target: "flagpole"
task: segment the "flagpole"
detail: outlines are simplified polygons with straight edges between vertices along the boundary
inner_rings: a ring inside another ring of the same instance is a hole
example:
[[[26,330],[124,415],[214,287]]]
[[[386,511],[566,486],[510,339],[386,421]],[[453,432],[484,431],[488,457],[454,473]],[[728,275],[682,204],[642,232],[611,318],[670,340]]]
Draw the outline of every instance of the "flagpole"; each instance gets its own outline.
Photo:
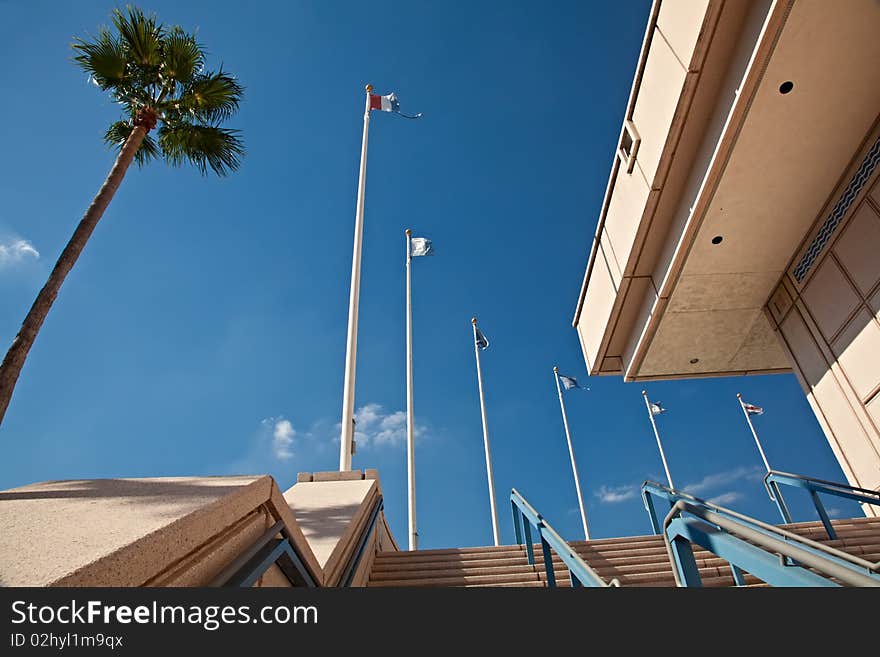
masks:
[[[494,484],[490,453],[490,448],[486,413],[484,400],[483,387],[479,350],[477,343],[477,320],[475,316],[472,321],[474,340],[474,344],[481,412],[485,452],[487,474],[493,531],[494,545],[499,547],[499,533],[495,499]]]
[[[654,413],[652,412],[646,390],[642,391],[646,406],[656,439],[660,453],[666,475],[669,486],[669,488],[674,489],[674,485],[672,480],[667,462],[654,417]]]
[[[563,396],[558,373],[558,368],[554,366],[553,371],[559,398],[563,421],[569,452],[577,495],[584,532],[585,540],[590,540],[588,527],[578,473],[574,454]]]
[[[365,188],[367,157],[368,136],[370,117],[370,95],[373,85],[367,84],[365,88],[366,94],[363,132],[354,237],[348,323],[341,428],[340,463],[340,471],[351,471],[351,462],[354,427],[354,400],[356,365],[359,295],[362,251]]]
[[[406,229],[406,331],[407,408],[407,451],[408,495],[408,514],[409,550],[418,550],[418,537],[416,519],[416,500],[414,450],[414,416],[413,383],[412,330],[411,287],[411,266],[412,258],[411,229]]]
[[[737,397],[758,449],[767,471],[769,473],[771,470],[768,460],[766,456],[748,412],[745,407],[745,405],[742,400],[742,394],[737,393]]]

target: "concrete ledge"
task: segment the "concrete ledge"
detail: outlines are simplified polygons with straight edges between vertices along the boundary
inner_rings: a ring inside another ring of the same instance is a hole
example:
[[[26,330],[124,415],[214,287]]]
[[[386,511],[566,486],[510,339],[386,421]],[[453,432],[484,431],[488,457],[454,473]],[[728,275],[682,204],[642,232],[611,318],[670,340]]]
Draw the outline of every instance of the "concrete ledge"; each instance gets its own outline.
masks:
[[[348,471],[329,471],[310,473],[298,473],[297,478],[297,483],[321,482],[340,481],[373,480],[378,480],[378,470],[374,469],[369,469],[362,471],[358,470]]]
[[[296,484],[284,492],[284,497],[322,571],[322,585],[331,587],[337,585],[357,546],[358,541],[366,530],[371,511],[383,497],[377,469],[362,471],[299,473]],[[353,579],[354,586],[362,585],[366,582],[375,552],[398,549],[382,513]]]
[[[50,481],[0,492],[0,586],[105,586],[206,585],[215,573],[238,554],[251,535],[256,536],[278,520],[284,520],[301,556],[319,583],[322,571],[272,477],[260,476]]]

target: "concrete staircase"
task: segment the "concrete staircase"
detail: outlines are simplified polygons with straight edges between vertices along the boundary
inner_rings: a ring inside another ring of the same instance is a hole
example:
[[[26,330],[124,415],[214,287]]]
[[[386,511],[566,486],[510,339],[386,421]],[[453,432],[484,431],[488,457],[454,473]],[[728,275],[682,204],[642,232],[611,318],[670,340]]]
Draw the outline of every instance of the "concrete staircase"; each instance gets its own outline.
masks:
[[[368,586],[401,587],[412,586],[467,587],[478,586],[546,587],[547,583],[540,546],[535,546],[536,565],[528,565],[525,546],[509,546],[387,552],[377,554],[372,568]],[[636,536],[629,537],[571,542],[572,547],[606,581],[616,577],[622,586],[663,587],[676,586],[662,536]],[[781,526],[798,534],[873,562],[880,560],[880,518],[857,518],[833,521],[839,540],[829,541],[820,522],[808,522]],[[734,584],[729,566],[725,561],[704,550],[696,548],[695,555],[705,587],[730,586]],[[554,555],[554,570],[559,587],[569,586],[568,573],[558,556]],[[766,586],[756,578],[746,575],[747,585]]]

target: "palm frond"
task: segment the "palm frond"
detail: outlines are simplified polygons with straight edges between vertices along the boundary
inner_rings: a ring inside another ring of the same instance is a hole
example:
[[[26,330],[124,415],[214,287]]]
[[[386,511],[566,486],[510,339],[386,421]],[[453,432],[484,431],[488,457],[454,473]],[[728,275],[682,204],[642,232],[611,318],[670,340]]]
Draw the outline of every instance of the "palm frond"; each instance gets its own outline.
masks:
[[[128,6],[126,16],[120,9],[114,9],[113,16],[113,22],[119,33],[122,41],[130,51],[132,57],[137,64],[142,67],[158,67],[161,61],[160,48],[163,31],[155,16],[146,16],[139,8]]]
[[[188,112],[200,122],[214,123],[226,120],[232,116],[238,109],[244,90],[241,84],[232,76],[224,72],[222,68],[217,72],[211,72],[197,76],[181,95],[178,101],[179,109],[184,112]]]
[[[159,131],[159,145],[168,163],[174,166],[179,166],[188,161],[198,168],[202,175],[206,175],[209,168],[220,176],[225,176],[238,169],[245,151],[243,143],[239,136],[239,131],[210,126],[181,122],[173,124],[164,124]]]
[[[124,84],[114,89],[112,93],[112,97],[115,102],[122,106],[124,115],[129,116],[135,116],[139,110],[145,107],[153,105],[153,99],[148,90],[136,84]]]
[[[160,72],[163,84],[172,86],[176,83],[187,86],[199,72],[204,64],[205,57],[203,49],[194,36],[185,32],[180,27],[175,27],[167,32],[161,43],[162,62]]]
[[[99,31],[97,38],[91,42],[76,37],[72,46],[79,54],[75,56],[74,60],[82,69],[86,71],[99,87],[104,90],[117,86],[124,80],[126,69],[127,59],[125,49],[119,39],[114,37],[105,27]]]
[[[104,136],[104,140],[108,147],[120,150],[131,134],[133,127],[130,122],[124,121],[117,121],[109,127]],[[157,143],[148,133],[135,154],[135,161],[141,168],[151,160],[159,157],[160,153]]]
[[[105,143],[119,149],[130,136],[135,124],[147,127],[147,133],[134,157],[140,166],[155,158],[164,157],[173,167],[191,162],[204,176],[210,170],[223,177],[238,169],[245,152],[239,131],[222,128],[221,124],[237,112],[243,95],[243,87],[234,77],[223,70],[205,73],[205,51],[194,35],[177,26],[165,29],[154,15],[147,15],[138,8],[129,6],[126,10],[113,9],[112,28],[101,28],[96,39],[74,39],[75,60],[119,106],[124,120],[111,124],[104,136]],[[158,136],[149,136],[158,121],[161,125]]]

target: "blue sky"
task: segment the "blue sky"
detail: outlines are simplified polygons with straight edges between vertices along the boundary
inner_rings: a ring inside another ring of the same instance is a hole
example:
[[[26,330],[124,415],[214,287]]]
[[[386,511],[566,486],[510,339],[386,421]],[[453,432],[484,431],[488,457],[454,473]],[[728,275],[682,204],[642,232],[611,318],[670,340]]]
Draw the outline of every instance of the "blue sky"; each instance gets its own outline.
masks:
[[[156,163],[129,174],[59,296],[27,362],[1,431],[0,488],[49,479],[270,473],[284,490],[300,471],[336,470],[352,238],[365,82],[381,93],[397,92],[404,112],[425,112],[419,122],[374,112],[370,135],[356,404],[364,432],[352,465],[379,468],[389,520],[400,544],[406,544],[404,301],[404,228],[432,239],[438,255],[415,261],[413,277],[419,531],[421,548],[489,544],[491,533],[470,320],[476,314],[492,345],[482,355],[502,538],[512,541],[507,496],[514,485],[569,539],[582,533],[551,366],[591,388],[567,392],[567,406],[593,536],[648,533],[650,525],[637,493],[639,483],[663,472],[640,392],[643,386],[615,378],[587,379],[572,317],[649,10],[648,0],[619,3],[412,2],[151,2],[141,7],[197,33],[211,55],[246,86],[245,101],[231,126],[242,129],[248,152],[241,171],[223,181]],[[4,350],[113,160],[100,138],[118,111],[71,63],[70,40],[108,22],[110,2],[0,1],[0,20],[10,28],[0,45],[4,158],[0,162],[0,332]],[[841,481],[845,480],[793,375],[650,383],[646,389],[669,410],[658,421],[675,483],[764,519],[777,520],[760,482],[760,461],[734,393],[767,409],[756,421],[771,463],[780,469]],[[795,515],[812,518],[809,504],[793,494]],[[840,515],[857,515],[854,505],[832,504]]]

